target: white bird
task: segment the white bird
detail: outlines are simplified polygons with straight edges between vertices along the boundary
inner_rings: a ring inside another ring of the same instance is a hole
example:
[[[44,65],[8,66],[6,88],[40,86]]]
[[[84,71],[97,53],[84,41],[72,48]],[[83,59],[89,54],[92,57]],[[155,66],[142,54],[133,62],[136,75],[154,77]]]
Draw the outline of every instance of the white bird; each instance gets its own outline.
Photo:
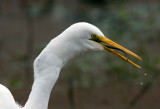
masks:
[[[1,85],[0,86],[0,109],[47,109],[51,91],[57,80],[61,69],[66,62],[73,57],[81,53],[83,53],[87,51],[107,51],[130,63],[135,66],[139,68],[141,67],[131,61],[127,58],[112,49],[115,49],[120,50],[137,58],[141,60],[141,58],[132,52],[112,41],[104,36],[104,34],[95,26],[91,24],[83,22],[81,22],[72,25],[59,35],[55,38],[50,41],[49,43],[35,60],[34,63],[34,81],[31,92],[27,101],[23,108],[15,102],[14,98],[11,93],[5,86]]]

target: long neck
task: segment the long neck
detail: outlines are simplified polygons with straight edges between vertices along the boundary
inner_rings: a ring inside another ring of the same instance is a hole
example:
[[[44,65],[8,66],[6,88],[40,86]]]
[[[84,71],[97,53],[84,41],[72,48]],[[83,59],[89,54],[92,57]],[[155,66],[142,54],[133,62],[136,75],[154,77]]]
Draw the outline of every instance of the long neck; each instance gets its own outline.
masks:
[[[28,100],[25,105],[23,109],[47,109],[48,107],[48,103],[51,91],[57,80],[58,79],[60,70],[63,64],[61,60],[60,60],[56,57],[53,55],[49,55],[52,53],[49,53],[44,50],[36,59],[34,63],[34,82],[32,88],[32,90],[29,96]]]
[[[61,40],[61,35],[52,40],[47,46],[36,59],[34,63],[34,77],[35,79],[33,84],[31,94],[30,92],[29,98],[23,109],[47,109],[48,107],[48,103],[51,91],[58,78],[60,70],[65,63],[71,58],[80,52],[81,50],[78,46],[78,49],[77,50],[77,46],[73,46],[63,38]],[[72,50],[71,48],[72,46]]]
[[[24,109],[47,109],[48,107],[48,103],[51,91],[56,80],[54,80],[50,77],[48,76],[48,77],[39,78],[35,79],[32,89],[32,91],[31,92],[28,100],[24,107]],[[50,75],[50,76],[54,76],[55,75]]]

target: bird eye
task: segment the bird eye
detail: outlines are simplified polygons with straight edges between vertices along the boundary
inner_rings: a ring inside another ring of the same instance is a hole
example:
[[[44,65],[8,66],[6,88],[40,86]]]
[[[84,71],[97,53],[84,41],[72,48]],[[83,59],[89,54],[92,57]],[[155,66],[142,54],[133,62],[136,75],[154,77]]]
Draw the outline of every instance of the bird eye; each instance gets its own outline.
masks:
[[[96,34],[92,34],[91,36],[92,38],[96,38]]]
[[[89,39],[97,42],[101,42],[101,41],[97,36],[96,34],[92,34],[91,37],[93,38]]]

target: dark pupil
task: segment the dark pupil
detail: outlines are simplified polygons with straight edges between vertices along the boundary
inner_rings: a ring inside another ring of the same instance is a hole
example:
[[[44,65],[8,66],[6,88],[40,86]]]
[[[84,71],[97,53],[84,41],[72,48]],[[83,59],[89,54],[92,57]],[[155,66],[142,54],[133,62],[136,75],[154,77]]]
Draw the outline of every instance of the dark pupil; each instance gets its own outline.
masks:
[[[93,35],[94,39],[96,36],[97,35]]]
[[[98,40],[100,39],[95,36],[97,35],[92,35],[92,40],[96,41],[97,42],[101,42],[101,40]]]

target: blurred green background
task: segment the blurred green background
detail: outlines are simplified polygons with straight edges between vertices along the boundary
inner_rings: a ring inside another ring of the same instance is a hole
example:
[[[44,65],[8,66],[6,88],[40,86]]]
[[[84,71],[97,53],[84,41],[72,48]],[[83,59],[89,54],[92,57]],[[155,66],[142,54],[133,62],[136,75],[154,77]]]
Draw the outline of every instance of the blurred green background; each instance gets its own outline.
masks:
[[[141,62],[136,59],[129,57],[132,60],[142,66],[142,69],[138,69],[127,63],[108,53],[98,52],[89,52],[73,59],[62,69],[60,76],[52,92],[49,105],[49,109],[96,109],[160,109],[160,29],[160,0],[11,0],[0,0],[0,77],[0,83],[6,86],[10,89],[16,100],[22,105],[24,105],[30,92],[33,80],[33,70],[32,63],[36,57],[50,40],[55,37],[72,24],[78,22],[88,22],[100,28],[105,35],[114,41],[136,53],[143,58],[143,62]]]

